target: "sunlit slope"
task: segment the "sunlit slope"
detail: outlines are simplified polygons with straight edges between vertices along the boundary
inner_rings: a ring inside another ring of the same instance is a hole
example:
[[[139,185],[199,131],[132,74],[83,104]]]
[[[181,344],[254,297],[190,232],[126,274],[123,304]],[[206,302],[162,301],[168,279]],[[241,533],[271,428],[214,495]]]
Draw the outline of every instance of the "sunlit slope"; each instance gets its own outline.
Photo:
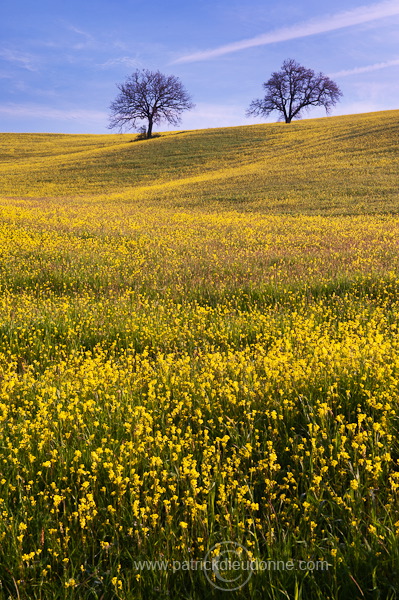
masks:
[[[399,110],[301,121],[287,125],[283,123],[169,133],[148,141],[135,142],[135,134],[106,135],[0,134],[0,194],[13,197],[90,196],[112,196],[128,201],[146,201],[186,207],[222,205],[226,208],[279,212],[342,213],[397,212],[399,205],[398,181],[399,177]]]

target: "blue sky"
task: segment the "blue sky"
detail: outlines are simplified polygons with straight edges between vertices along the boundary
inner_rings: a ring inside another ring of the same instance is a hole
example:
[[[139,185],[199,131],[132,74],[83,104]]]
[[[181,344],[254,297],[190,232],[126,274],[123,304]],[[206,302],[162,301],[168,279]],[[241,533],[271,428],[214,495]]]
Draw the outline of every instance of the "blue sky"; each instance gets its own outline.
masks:
[[[245,118],[245,112],[251,100],[262,96],[262,83],[288,58],[293,58],[306,67],[325,73],[337,82],[344,95],[331,114],[339,115],[399,108],[399,0],[366,3],[361,0],[337,0],[333,3],[316,0],[297,1],[263,0],[14,0],[2,3],[0,24],[0,132],[108,133],[108,107],[117,94],[116,84],[122,82],[137,68],[147,68],[179,76],[197,107],[183,116],[181,129],[191,129],[240,125],[261,121]],[[324,116],[320,108],[307,113],[309,117]],[[276,114],[267,121],[278,120]]]

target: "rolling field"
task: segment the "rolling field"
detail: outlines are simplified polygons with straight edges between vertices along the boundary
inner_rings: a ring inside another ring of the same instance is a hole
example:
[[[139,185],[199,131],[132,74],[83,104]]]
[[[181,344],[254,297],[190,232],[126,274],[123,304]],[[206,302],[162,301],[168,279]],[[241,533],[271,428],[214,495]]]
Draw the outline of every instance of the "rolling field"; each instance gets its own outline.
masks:
[[[135,141],[135,135],[0,134],[0,598],[26,600],[279,599],[299,600],[396,599],[399,592],[399,110],[376,113],[233,128],[166,133],[147,141]],[[223,565],[220,557],[236,560],[240,566]]]

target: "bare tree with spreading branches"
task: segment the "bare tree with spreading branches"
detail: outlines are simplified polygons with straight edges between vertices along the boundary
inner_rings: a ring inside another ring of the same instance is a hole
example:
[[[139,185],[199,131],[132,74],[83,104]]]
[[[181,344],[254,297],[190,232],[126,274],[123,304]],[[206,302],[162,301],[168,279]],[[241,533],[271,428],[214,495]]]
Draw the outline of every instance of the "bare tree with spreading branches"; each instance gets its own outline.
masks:
[[[327,115],[343,94],[337,84],[322,73],[316,74],[313,70],[305,68],[292,59],[284,60],[281,70],[273,73],[268,81],[263,84],[266,94],[263,99],[256,99],[252,101],[247,112],[247,116],[267,116],[274,111],[277,111],[287,124],[294,119],[301,118],[303,110],[315,106],[324,106]]]
[[[145,69],[137,70],[123,83],[118,85],[119,93],[115,100],[110,106],[111,111],[109,128],[119,128],[122,132],[123,128],[140,129],[145,122],[146,139],[151,137],[154,124],[164,121],[176,126],[181,122],[181,113],[194,107],[191,98],[183,86],[179,78],[172,75],[164,75],[158,71],[154,72]]]

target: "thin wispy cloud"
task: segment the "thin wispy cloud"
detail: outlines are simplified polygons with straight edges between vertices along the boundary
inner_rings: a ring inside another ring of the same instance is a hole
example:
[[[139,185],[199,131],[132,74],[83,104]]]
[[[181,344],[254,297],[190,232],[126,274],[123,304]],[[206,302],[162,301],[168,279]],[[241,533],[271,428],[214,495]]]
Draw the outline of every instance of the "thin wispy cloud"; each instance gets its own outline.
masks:
[[[84,40],[75,44],[71,47],[75,50],[81,50],[90,47],[96,46],[97,43],[94,37],[89,33],[83,30],[72,25],[67,25],[67,29],[77,35]]]
[[[37,58],[30,54],[22,52],[18,50],[10,49],[0,49],[0,57],[4,60],[18,65],[27,70],[32,72],[37,71],[37,64],[36,66]]]
[[[126,56],[122,56],[124,57],[119,57],[107,60],[107,61],[99,65],[100,67],[105,69],[113,67],[119,65],[123,65],[131,68],[138,67],[142,64],[139,60],[132,57]]]
[[[286,41],[336,30],[365,23],[392,16],[399,15],[399,0],[386,0],[386,1],[360,7],[347,11],[342,12],[283,28],[251,38],[225,45],[216,48],[185,55],[172,62],[176,63],[187,63],[210,59],[248,48]]]
[[[88,120],[91,121],[99,121],[107,119],[107,114],[104,112],[94,110],[76,109],[56,109],[48,106],[8,104],[9,105],[0,105],[0,115],[4,115],[10,117],[16,117],[20,118],[27,117],[52,119],[62,121],[67,120],[80,121],[84,122]]]
[[[91,40],[92,39],[92,35],[85,31],[74,26],[74,25],[70,25],[69,24],[68,29],[84,37],[89,40]]]
[[[335,78],[340,77],[350,76],[358,74],[371,72],[390,67],[399,65],[399,59],[395,59],[393,60],[387,61],[364,66],[365,67],[359,67],[351,69],[339,71],[335,73],[328,75]]]

